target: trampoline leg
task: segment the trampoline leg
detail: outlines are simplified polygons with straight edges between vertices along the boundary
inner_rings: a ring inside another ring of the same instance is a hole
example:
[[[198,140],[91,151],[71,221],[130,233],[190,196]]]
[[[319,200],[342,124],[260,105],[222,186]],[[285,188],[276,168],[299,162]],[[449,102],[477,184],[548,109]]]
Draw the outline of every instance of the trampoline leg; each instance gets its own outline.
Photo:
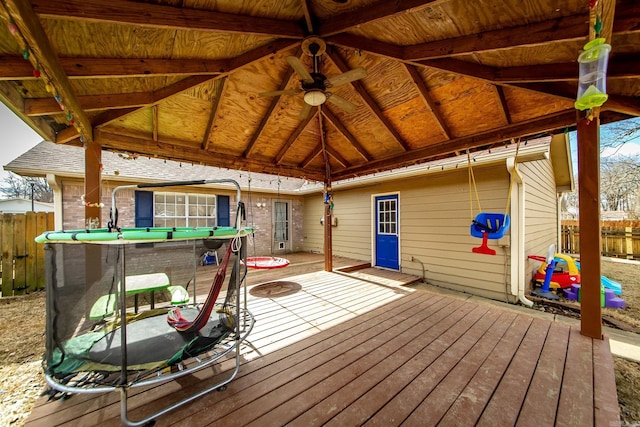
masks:
[[[485,254],[490,255],[496,255],[496,251],[488,247],[488,232],[484,231],[483,234],[483,238],[481,246],[473,248],[472,247],[472,252],[475,253]]]

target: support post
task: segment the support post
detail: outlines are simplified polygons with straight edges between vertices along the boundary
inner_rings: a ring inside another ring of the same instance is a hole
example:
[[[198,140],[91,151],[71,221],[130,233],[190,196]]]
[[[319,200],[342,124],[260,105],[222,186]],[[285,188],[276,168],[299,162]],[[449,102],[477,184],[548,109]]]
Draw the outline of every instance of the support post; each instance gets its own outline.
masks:
[[[596,115],[592,120],[580,119],[577,126],[578,154],[579,206],[580,248],[581,274],[581,334],[593,338],[602,339],[601,286],[601,240],[600,217],[600,191],[599,187],[600,177],[600,145],[599,134],[600,118]]]
[[[85,223],[86,228],[101,228],[101,173],[102,169],[101,154],[101,147],[98,143],[91,141],[86,141],[85,146]]]
[[[324,203],[324,243],[325,265],[325,271],[331,272],[333,270],[332,263],[332,220],[331,207],[329,203]]]

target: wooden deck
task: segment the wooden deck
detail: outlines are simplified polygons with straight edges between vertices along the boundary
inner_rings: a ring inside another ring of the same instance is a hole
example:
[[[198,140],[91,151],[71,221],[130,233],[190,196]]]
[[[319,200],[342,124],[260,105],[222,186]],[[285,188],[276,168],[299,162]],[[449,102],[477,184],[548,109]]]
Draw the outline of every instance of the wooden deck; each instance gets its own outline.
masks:
[[[222,392],[213,392],[156,420],[158,426],[323,425],[429,425],[608,426],[620,424],[612,359],[607,341],[594,340],[581,336],[577,328],[533,317],[496,306],[399,286],[409,278],[399,276],[397,282],[385,271],[383,285],[376,284],[376,272],[360,272],[361,277],[343,273],[315,272],[286,278],[289,291],[264,297],[249,295],[249,308],[256,317],[256,325],[242,351],[243,363],[236,379]],[[118,425],[120,414],[119,393],[74,396],[69,399],[48,402],[40,398],[26,425],[30,426],[71,425],[75,426]],[[177,381],[143,390],[134,389],[129,400],[129,419],[137,420],[212,383],[232,367],[227,361]]]

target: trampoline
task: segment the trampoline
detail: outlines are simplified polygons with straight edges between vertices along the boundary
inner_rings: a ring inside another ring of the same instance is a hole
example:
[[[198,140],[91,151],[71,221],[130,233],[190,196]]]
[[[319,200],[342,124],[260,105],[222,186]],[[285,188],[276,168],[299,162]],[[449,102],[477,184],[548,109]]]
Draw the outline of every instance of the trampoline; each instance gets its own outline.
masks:
[[[243,211],[239,187],[235,181],[222,180],[206,182],[230,182],[236,185],[238,205],[236,227],[168,228],[119,229],[115,219],[106,229],[45,232],[35,240],[45,244],[47,310],[46,337],[46,350],[43,363],[47,384],[59,393],[97,393],[120,390],[121,418],[124,425],[135,426],[150,424],[158,417],[217,389],[223,389],[237,375],[240,364],[240,346],[252,329],[254,320],[246,305],[246,288],[244,302],[240,298],[246,275],[246,239],[254,229],[241,226]],[[163,408],[141,420],[129,420],[127,413],[128,391],[133,388],[164,383],[195,372],[224,360],[235,361],[235,366],[226,377],[176,402],[169,403]],[[208,240],[227,242],[227,251],[212,282],[196,277],[200,252]],[[209,293],[205,301],[197,301],[196,286],[209,286]],[[177,305],[172,296],[176,289],[183,289],[187,297]],[[150,294],[150,305],[138,304],[138,296]],[[119,189],[132,186],[115,187],[113,199]],[[154,305],[154,293],[160,300]],[[228,266],[232,274],[226,274]]]

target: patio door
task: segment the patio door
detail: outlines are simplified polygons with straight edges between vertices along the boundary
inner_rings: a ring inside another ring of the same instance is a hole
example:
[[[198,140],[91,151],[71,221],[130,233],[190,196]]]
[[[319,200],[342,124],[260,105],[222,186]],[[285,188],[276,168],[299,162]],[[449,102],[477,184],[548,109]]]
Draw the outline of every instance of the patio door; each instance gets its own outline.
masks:
[[[398,194],[388,195],[375,197],[375,207],[376,217],[375,225],[376,229],[375,234],[375,266],[398,270],[399,268],[399,257],[398,198]]]
[[[288,250],[290,247],[290,207],[288,201],[276,200],[273,205],[274,209],[273,210],[274,247],[273,251],[275,252]]]

